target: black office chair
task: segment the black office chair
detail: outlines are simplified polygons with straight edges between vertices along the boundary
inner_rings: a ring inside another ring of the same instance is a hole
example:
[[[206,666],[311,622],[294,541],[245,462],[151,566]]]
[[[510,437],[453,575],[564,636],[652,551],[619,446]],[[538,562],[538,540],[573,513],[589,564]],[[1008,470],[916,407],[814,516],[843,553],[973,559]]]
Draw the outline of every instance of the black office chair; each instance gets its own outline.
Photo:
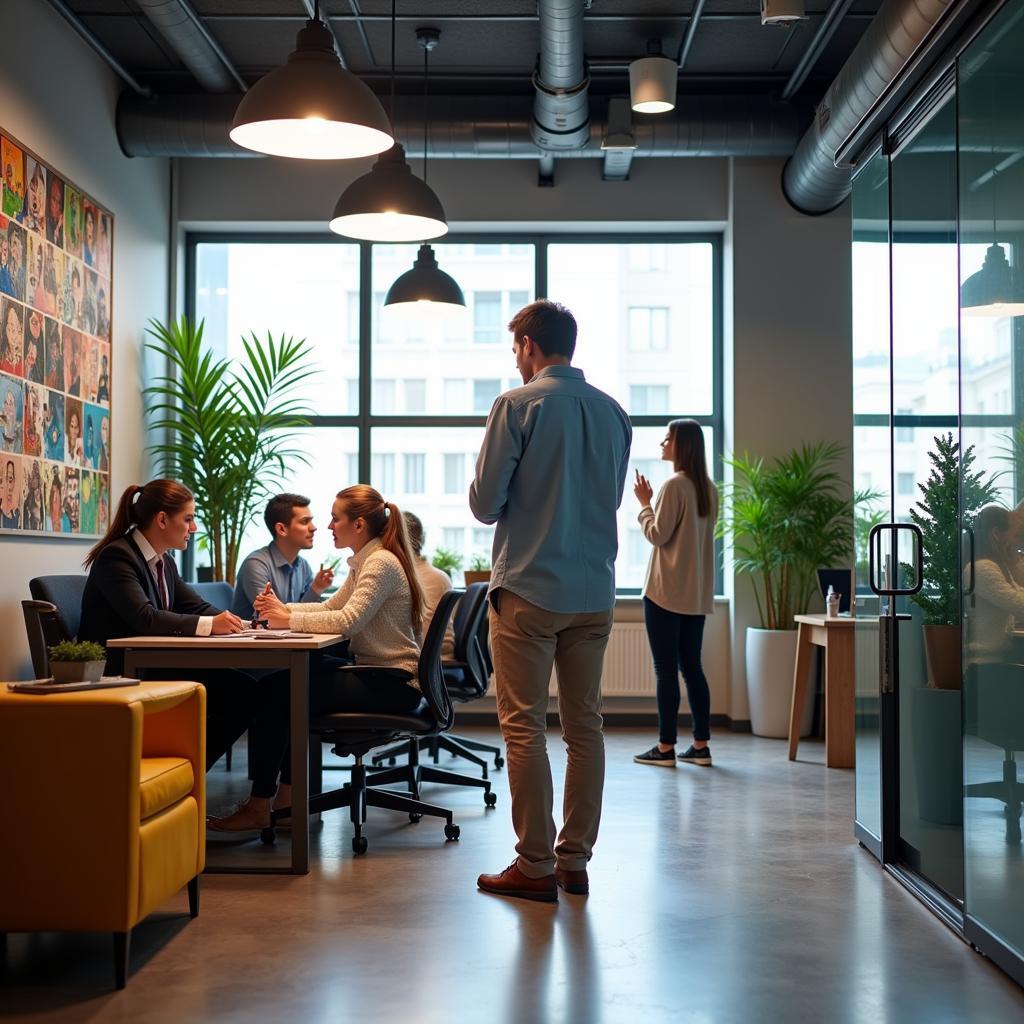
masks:
[[[48,648],[64,640],[73,640],[77,637],[81,615],[81,604],[87,579],[86,575],[57,575],[34,578],[28,583],[33,600],[23,600],[22,605],[33,668],[36,678],[46,678],[50,676]]]
[[[436,609],[421,651],[417,674],[423,698],[417,708],[407,713],[339,712],[318,716],[311,721],[311,730],[316,736],[312,747],[319,752],[323,742],[331,743],[336,754],[355,757],[350,782],[340,790],[311,796],[309,808],[311,814],[348,806],[354,828],[353,851],[358,855],[366,852],[368,844],[362,832],[368,806],[407,812],[413,823],[425,815],[446,818],[445,837],[449,840],[459,839],[460,831],[448,809],[426,803],[418,799],[421,778],[427,780],[435,770],[418,766],[418,745],[413,744],[410,765],[384,772],[372,778],[374,785],[369,786],[363,758],[372,748],[400,739],[408,740],[443,732],[451,726],[455,714],[443,681],[440,657],[445,630],[460,592],[452,591],[443,596]],[[372,671],[384,678],[408,679],[408,674],[391,668],[360,665],[336,670]],[[273,822],[291,816],[291,807],[272,811],[272,824],[260,834],[265,843],[274,840]],[[376,786],[393,781],[406,781],[409,793],[380,789]],[[311,792],[323,785],[320,773],[314,769],[310,784]],[[493,797],[487,782],[485,798]]]
[[[482,582],[470,584],[456,609],[454,624],[454,660],[442,664],[449,697],[462,704],[477,699],[486,693],[491,672],[488,653],[486,652],[487,636],[486,598],[488,585]],[[481,767],[484,780],[488,777],[487,762],[473,751],[482,751],[494,755],[494,767],[499,770],[504,764],[501,748],[464,737],[450,735],[421,738],[419,748],[428,751],[436,765],[439,760],[439,752],[442,748],[455,756],[467,759]],[[406,744],[376,754],[372,760],[375,766],[386,760],[393,765],[397,756],[409,752]],[[460,776],[463,785],[472,783],[467,777]]]

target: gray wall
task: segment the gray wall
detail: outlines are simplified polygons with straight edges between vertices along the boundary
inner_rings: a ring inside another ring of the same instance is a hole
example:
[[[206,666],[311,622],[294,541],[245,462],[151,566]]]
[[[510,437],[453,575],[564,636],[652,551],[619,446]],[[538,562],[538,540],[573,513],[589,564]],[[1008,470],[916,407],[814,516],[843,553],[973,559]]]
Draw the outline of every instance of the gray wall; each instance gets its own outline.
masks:
[[[4,24],[18,30],[8,34],[0,67],[0,126],[115,213],[113,296],[112,492],[114,496],[144,474],[139,342],[148,317],[166,317],[169,219],[167,162],[130,160],[121,155],[114,132],[114,111],[121,84],[48,4],[33,0],[4,0]],[[88,542],[5,536],[0,536],[0,678],[24,678],[31,670],[19,601],[28,596],[27,580],[37,574],[78,572],[89,546]]]

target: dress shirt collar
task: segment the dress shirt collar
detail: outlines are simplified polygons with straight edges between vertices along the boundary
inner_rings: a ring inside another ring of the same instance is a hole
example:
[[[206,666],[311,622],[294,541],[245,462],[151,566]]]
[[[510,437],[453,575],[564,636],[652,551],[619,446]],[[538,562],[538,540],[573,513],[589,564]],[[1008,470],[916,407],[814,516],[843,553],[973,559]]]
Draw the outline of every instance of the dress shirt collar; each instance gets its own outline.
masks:
[[[289,562],[274,540],[268,546],[268,550],[275,566],[280,569],[287,568],[293,568],[297,565],[300,555],[296,554],[295,559]]]
[[[152,567],[159,558],[155,550],[150,543],[137,528],[133,533],[132,538],[139,550],[148,566]]]
[[[373,538],[356,554],[355,554],[347,560],[347,564],[353,569],[358,569],[372,552],[382,547],[382,544],[379,538]]]
[[[545,377],[552,377],[573,378],[581,380],[585,379],[584,375],[582,370],[570,365],[553,364],[542,368],[532,377],[528,383],[533,383]]]

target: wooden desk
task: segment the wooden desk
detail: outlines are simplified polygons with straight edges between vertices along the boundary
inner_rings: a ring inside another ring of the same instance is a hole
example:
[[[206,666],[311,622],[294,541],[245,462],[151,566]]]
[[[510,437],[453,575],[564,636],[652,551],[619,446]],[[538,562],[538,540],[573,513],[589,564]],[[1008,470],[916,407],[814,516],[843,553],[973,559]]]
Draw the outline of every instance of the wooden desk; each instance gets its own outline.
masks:
[[[309,654],[341,643],[346,638],[336,634],[319,634],[307,639],[290,639],[263,640],[240,637],[164,637],[142,636],[109,640],[106,646],[125,649],[125,675],[132,675],[144,668],[228,668],[290,669],[291,757],[293,796],[291,861],[290,874],[307,874],[309,870],[309,771],[308,760],[309,722]],[[230,869],[239,873],[282,873],[282,869],[266,867]]]
[[[852,617],[829,618],[823,614],[795,615],[799,631],[793,685],[789,732],[789,760],[795,760],[806,697],[813,645],[825,648],[824,710],[825,722],[826,766],[834,768],[853,768],[855,759],[854,734],[855,723],[854,702],[854,627],[856,620]]]

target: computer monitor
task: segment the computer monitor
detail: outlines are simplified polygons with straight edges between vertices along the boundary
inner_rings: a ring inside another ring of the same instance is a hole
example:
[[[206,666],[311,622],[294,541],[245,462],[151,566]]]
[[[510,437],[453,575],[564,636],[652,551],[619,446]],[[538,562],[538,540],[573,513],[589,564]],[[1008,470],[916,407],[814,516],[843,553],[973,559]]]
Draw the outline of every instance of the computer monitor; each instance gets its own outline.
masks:
[[[838,569],[817,569],[817,574],[821,596],[824,600],[830,585],[839,595],[839,610],[840,614],[850,613],[854,577],[853,570],[846,568]]]

